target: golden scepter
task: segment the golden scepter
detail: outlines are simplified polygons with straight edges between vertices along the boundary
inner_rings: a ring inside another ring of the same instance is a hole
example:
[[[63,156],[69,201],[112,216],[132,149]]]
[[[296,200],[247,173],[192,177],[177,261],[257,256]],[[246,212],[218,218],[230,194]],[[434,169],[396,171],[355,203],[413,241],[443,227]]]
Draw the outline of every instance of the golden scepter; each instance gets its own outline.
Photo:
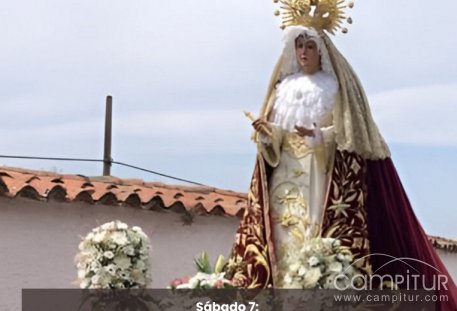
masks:
[[[262,128],[263,132],[269,136],[269,137],[273,137],[273,133],[272,133],[271,129],[265,126],[262,126]],[[250,112],[244,111],[244,115],[254,123],[254,122],[258,120],[258,119],[255,118]]]

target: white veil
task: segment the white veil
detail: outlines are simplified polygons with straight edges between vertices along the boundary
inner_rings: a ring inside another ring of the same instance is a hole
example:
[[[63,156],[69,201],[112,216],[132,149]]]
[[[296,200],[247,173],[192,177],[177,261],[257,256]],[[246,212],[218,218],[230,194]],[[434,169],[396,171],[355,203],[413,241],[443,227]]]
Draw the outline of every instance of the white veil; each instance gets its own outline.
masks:
[[[295,55],[295,41],[301,34],[307,39],[315,42],[319,50],[321,61],[321,69],[336,79],[337,78],[332,66],[328,52],[324,42],[318,32],[312,28],[307,28],[303,26],[290,26],[285,29],[282,38],[283,47],[282,54],[282,63],[280,77],[281,80],[288,75],[294,74],[300,71],[300,68]]]

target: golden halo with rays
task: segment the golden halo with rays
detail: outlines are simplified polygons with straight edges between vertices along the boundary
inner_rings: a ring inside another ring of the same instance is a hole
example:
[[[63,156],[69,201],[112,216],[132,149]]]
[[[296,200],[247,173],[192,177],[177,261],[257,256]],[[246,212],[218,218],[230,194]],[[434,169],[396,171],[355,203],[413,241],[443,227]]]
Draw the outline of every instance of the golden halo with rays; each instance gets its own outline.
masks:
[[[339,28],[343,33],[347,33],[348,29],[343,27],[344,22],[351,24],[353,19],[345,16],[345,8],[352,8],[354,5],[352,1],[344,0],[272,0],[276,3],[280,2],[280,9],[275,11],[276,16],[282,15],[282,23],[281,28],[283,29],[289,26],[296,25],[301,25],[314,28],[317,30],[324,30],[334,35]]]

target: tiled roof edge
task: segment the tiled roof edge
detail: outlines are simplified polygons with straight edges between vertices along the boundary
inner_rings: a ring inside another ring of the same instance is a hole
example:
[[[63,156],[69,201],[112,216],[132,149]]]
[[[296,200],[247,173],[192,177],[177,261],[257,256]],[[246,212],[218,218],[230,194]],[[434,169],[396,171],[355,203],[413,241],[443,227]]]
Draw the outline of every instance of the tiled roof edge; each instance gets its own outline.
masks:
[[[0,167],[0,194],[9,197],[23,196],[38,200],[52,200],[72,202],[84,201],[93,204],[101,204],[131,206],[146,209],[155,209],[160,208],[166,210],[181,205],[183,210],[189,213],[226,215],[240,217],[246,205],[247,198],[246,194],[211,187],[170,185],[158,182],[145,182],[139,179],[123,179],[111,176],[89,177],[80,175],[62,174],[51,172],[8,167]]]

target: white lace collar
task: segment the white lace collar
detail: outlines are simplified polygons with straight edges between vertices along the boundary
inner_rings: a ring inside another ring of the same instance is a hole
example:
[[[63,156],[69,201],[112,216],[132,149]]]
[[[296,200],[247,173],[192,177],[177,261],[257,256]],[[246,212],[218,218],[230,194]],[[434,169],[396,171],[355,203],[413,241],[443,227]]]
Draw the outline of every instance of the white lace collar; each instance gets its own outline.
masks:
[[[311,75],[307,75],[301,72],[288,76],[277,86],[275,103],[270,121],[275,125],[293,133],[295,126],[300,126],[308,128],[314,128],[314,123],[319,126],[332,112],[338,88],[338,83],[332,75],[323,71]]]

